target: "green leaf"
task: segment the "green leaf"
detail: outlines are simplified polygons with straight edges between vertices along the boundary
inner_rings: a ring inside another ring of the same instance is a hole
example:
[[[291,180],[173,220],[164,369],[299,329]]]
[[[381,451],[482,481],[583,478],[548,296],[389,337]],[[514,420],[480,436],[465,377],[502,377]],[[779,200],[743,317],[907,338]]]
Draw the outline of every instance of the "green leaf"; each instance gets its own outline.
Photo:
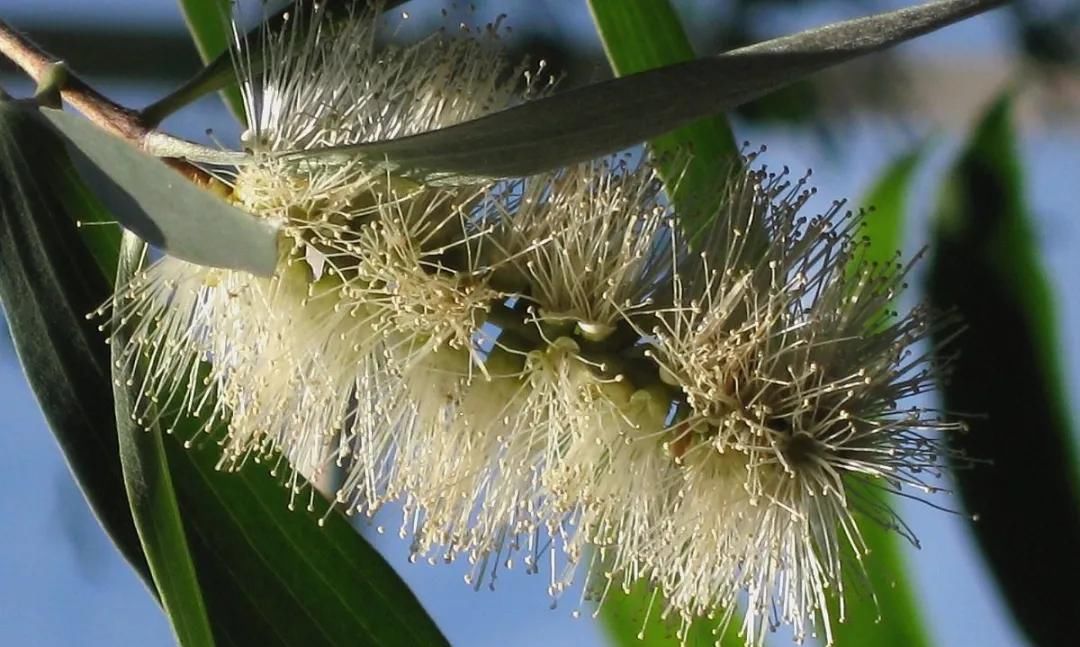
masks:
[[[836,647],[858,647],[864,645],[879,647],[923,647],[931,644],[920,617],[919,607],[914,589],[907,576],[908,566],[903,554],[900,535],[877,522],[863,517],[859,523],[860,532],[869,552],[862,560],[869,590],[848,587],[845,597],[845,621],[833,623],[832,630]],[[894,506],[896,499],[895,495],[884,491],[865,491],[867,500],[860,505]],[[840,617],[833,598],[830,605],[832,618]]]
[[[181,88],[182,92],[170,94],[186,98],[182,105],[215,90],[222,90],[222,98],[230,111],[243,123],[245,114],[243,100],[232,69],[229,45],[233,37],[230,32],[231,0],[178,0],[179,4],[200,57],[207,67]],[[162,112],[159,106],[156,114],[152,108],[147,111],[157,123],[175,109]]]
[[[181,516],[216,643],[223,646],[274,645],[445,645],[444,637],[391,567],[356,533],[346,518],[315,495],[308,511],[289,511],[290,491],[281,485],[290,475],[270,476],[269,463],[250,465],[238,473],[223,473],[215,468],[221,453],[215,438],[205,437],[188,451],[179,439],[193,436],[197,421],[163,417],[160,426],[177,431],[162,438]],[[62,210],[54,198],[53,156],[62,159],[63,147],[49,128],[33,119],[32,110],[0,104],[0,216],[0,289],[16,345],[36,395],[81,484],[112,537],[149,582],[150,577],[131,518],[121,471],[107,348],[97,326],[83,315],[107,299],[112,290],[97,266],[110,263],[93,259],[68,218],[76,216]]]
[[[872,211],[866,215],[860,234],[867,236],[870,242],[863,255],[863,261],[885,264],[895,262],[897,252],[903,248],[904,223],[908,207],[907,199],[915,173],[918,168],[922,150],[916,149],[897,158],[884,171],[865,197],[864,202]]]
[[[645,582],[639,580],[627,594],[617,587],[611,587],[600,608],[600,615],[606,628],[610,644],[616,646],[659,647],[705,646],[728,647],[745,647],[745,641],[738,637],[738,620],[733,620],[721,637],[714,634],[714,626],[719,622],[699,619],[691,625],[684,640],[677,635],[678,619],[660,619],[664,603],[659,593]]]
[[[122,366],[121,355],[127,340],[126,327],[114,321],[110,340],[112,351],[115,407],[120,456],[127,496],[143,550],[148,562],[160,600],[170,620],[179,643],[185,647],[212,647],[215,642],[183,526],[160,430],[155,423],[145,430],[135,421],[127,379],[138,380],[136,375],[116,375],[116,367]],[[130,233],[125,233],[116,280],[117,285],[124,285],[133,277],[146,250],[145,244]]]
[[[1013,613],[1035,645],[1063,645],[1075,642],[1076,595],[1049,593],[1080,578],[1080,486],[1077,482],[1076,446],[1061,379],[1061,350],[1052,295],[1035,245],[1013,130],[1011,100],[1004,96],[985,114],[949,175],[939,203],[928,288],[934,306],[958,310],[967,329],[941,349],[956,355],[953,371],[943,387],[945,408],[969,415],[970,432],[954,439],[956,448],[982,463],[956,472],[957,487],[965,508],[979,517],[970,527]]]
[[[918,6],[826,26],[722,54],[655,69],[564,92],[446,128],[397,139],[284,153],[287,158],[304,159],[319,156],[333,162],[363,159],[428,184],[455,184],[480,179],[524,176],[608,154],[661,135],[704,116],[722,112],[822,70],[886,48],[1002,4],[1002,0],[939,0]]]
[[[81,117],[58,110],[41,108],[40,112],[60,133],[68,145],[69,153],[81,176],[125,226],[147,242],[177,257],[197,264],[243,270],[262,275],[271,275],[278,262],[278,225],[264,218],[259,218],[235,207],[190,182],[160,160],[137,149],[127,142],[105,132]]]
[[[882,526],[879,521],[864,516],[859,519],[859,528],[869,553],[861,560],[869,591],[849,588],[845,602],[845,622],[833,624],[833,633],[837,647],[872,645],[876,647],[922,647],[930,644],[920,618],[919,608],[913,588],[905,574],[909,573],[903,553],[903,537],[893,530]],[[860,260],[872,263],[893,264],[902,245],[908,193],[922,152],[915,150],[898,158],[888,166],[863,201],[874,210],[867,215],[861,232],[870,240]],[[867,500],[861,504],[884,510],[896,505],[897,497],[886,490],[869,489],[861,493]],[[832,618],[840,617],[834,598],[831,611]]]
[[[85,214],[79,210],[79,182],[65,155],[63,143],[36,116],[32,107],[0,99],[0,293],[15,349],[42,411],[92,509],[125,557],[150,586],[152,581],[126,500],[111,401],[109,396],[109,353],[101,334],[85,315],[98,307],[109,292],[109,283],[71,223]],[[94,247],[108,267],[108,245]],[[115,268],[115,247],[111,252]]]
[[[200,572],[215,628],[229,634],[233,645],[374,645],[378,646],[447,645],[446,639],[396,573],[338,512],[332,511],[317,493],[307,510],[290,510],[290,493],[279,481],[289,473],[276,480],[267,473],[269,466],[252,465],[235,475],[216,470],[221,448],[209,438],[199,446],[185,450],[177,440],[166,444],[185,518],[193,535],[201,539]],[[177,434],[193,431],[191,425],[179,428]]]
[[[690,233],[698,231],[708,224],[708,218],[717,213],[718,201],[723,194],[715,189],[730,173],[739,156],[739,151],[727,120],[722,115],[704,118],[649,141],[649,146],[666,186],[674,188],[672,197],[680,215],[680,220]],[[696,56],[674,9],[667,0],[645,0],[629,3],[619,0],[589,0],[589,7],[609,61],[615,74],[620,77],[664,66],[694,60]]]

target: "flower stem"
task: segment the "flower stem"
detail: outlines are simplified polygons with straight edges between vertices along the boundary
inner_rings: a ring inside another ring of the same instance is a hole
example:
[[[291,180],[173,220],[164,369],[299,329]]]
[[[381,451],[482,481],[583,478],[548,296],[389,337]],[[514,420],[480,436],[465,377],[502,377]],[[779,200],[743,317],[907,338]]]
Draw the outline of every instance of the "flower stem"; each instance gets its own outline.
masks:
[[[232,62],[229,57],[223,55],[214,60],[211,64],[203,68],[195,76],[171,93],[143,109],[139,114],[144,123],[153,126],[160,124],[165,118],[203,96],[226,85],[229,81],[225,74],[232,75]]]

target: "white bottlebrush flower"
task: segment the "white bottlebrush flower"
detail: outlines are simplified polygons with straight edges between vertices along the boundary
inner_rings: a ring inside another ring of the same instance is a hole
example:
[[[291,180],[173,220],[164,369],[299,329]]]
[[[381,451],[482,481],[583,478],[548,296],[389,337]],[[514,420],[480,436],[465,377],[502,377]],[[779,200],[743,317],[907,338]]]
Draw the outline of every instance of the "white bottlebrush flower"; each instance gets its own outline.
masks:
[[[222,465],[235,468],[276,451],[311,479],[333,466],[344,475],[333,496],[348,512],[372,515],[387,501],[403,502],[402,531],[419,557],[470,560],[475,584],[518,555],[531,571],[550,559],[551,595],[558,597],[581,569],[597,596],[645,577],[663,593],[669,614],[686,622],[721,611],[722,625],[745,596],[750,600],[742,630],[748,643],[761,644],[766,623],[789,623],[800,638],[821,625],[829,636],[826,593],[843,589],[842,565],[864,552],[855,519],[859,512],[893,525],[892,513],[865,499],[870,487],[927,486],[921,474],[935,471],[940,447],[924,433],[955,428],[923,411],[899,409],[901,400],[929,388],[928,358],[910,351],[934,323],[922,309],[894,319],[885,314],[905,274],[890,267],[858,267],[857,218],[834,210],[810,220],[799,215],[808,194],[781,175],[749,172],[727,188],[713,225],[690,249],[660,181],[648,165],[609,159],[496,185],[434,189],[362,163],[277,156],[281,152],[413,134],[474,117],[515,102],[519,77],[503,66],[490,37],[439,35],[407,47],[378,45],[374,15],[356,13],[334,22],[321,11],[265,38],[266,73],[249,68],[243,43],[237,52],[250,130],[244,137],[252,162],[220,174],[237,206],[281,223],[291,243],[272,279],[162,258],[120,290],[116,300],[123,319],[137,319],[124,361],[138,370],[139,415],[178,410],[202,418],[204,429],[227,422]]]
[[[655,367],[643,356],[634,319],[653,308],[652,298],[671,278],[672,213],[663,200],[662,185],[650,167],[617,159],[587,164],[523,181],[501,209],[492,209],[501,222],[489,239],[491,255],[504,260],[495,277],[525,289],[516,310],[518,319],[505,315],[501,321],[511,336],[503,343],[510,352],[523,342],[541,347],[527,353],[523,374],[529,390],[517,416],[507,426],[506,456],[535,475],[544,499],[537,511],[540,521],[563,546],[568,567],[553,583],[554,594],[566,587],[586,545],[613,545],[621,552],[652,540],[648,525],[668,494],[666,483],[673,479],[672,464],[659,449],[672,395],[658,380]],[[624,479],[629,473],[637,476],[632,484]]]
[[[231,172],[216,171],[230,189],[230,200],[256,215],[281,222],[293,246],[284,255],[275,278],[260,279],[241,272],[201,268],[165,256],[124,289],[117,299],[124,314],[141,319],[128,350],[128,361],[143,360],[145,380],[139,389],[147,399],[205,417],[207,430],[217,419],[228,418],[229,432],[224,464],[235,466],[275,448],[311,476],[343,456],[368,420],[358,415],[357,397],[389,392],[395,399],[377,404],[387,426],[414,416],[419,406],[398,392],[405,373],[441,346],[470,350],[473,324],[495,296],[468,257],[469,242],[474,235],[469,206],[484,188],[429,189],[359,164],[315,164],[279,158],[274,153],[413,134],[477,116],[514,103],[522,76],[509,69],[497,50],[496,24],[472,33],[436,34],[410,46],[377,44],[380,28],[375,11],[331,17],[320,8],[312,16],[291,18],[279,33],[260,35],[266,70],[250,68],[248,44],[239,39],[236,56],[250,129],[243,138],[253,160]],[[368,479],[368,505],[382,500],[391,476],[381,473]],[[210,362],[209,376],[192,380],[202,359]],[[212,415],[202,407],[209,402],[219,403]]]
[[[736,604],[742,592],[750,596],[742,633],[750,644],[762,641],[765,621],[791,624],[799,640],[819,625],[831,641],[827,596],[834,588],[842,597],[845,561],[861,562],[865,548],[855,521],[858,513],[899,529],[892,512],[877,503],[873,488],[934,490],[925,475],[937,475],[943,448],[935,433],[960,428],[925,410],[898,408],[902,400],[930,389],[935,379],[930,358],[913,347],[929,335],[935,321],[920,307],[900,317],[890,310],[906,273],[902,268],[858,263],[862,243],[854,238],[861,216],[841,213],[841,202],[825,214],[805,222],[797,216],[808,194],[763,173],[752,174],[735,196],[750,191],[747,202],[768,229],[771,243],[765,255],[751,264],[733,264],[730,258],[740,258],[738,242],[721,255],[704,254],[691,286],[677,273],[671,311],[660,313],[650,354],[660,363],[666,381],[678,385],[686,397],[668,443],[685,476],[675,506],[668,512],[654,549],[637,557],[666,595],[669,607],[687,620]]]
[[[568,571],[554,578],[553,593],[565,586],[585,544],[600,533],[593,528],[611,524],[609,507],[636,518],[641,507],[606,490],[616,483],[609,474],[626,469],[626,456],[647,453],[630,441],[648,427],[656,437],[663,428],[668,396],[638,390],[629,374],[635,359],[614,354],[638,338],[627,316],[648,306],[648,295],[667,278],[668,211],[659,204],[659,184],[650,170],[596,162],[502,186],[478,205],[475,220],[479,233],[469,240],[469,258],[480,260],[503,297],[492,299],[485,320],[476,320],[476,334],[490,337],[488,351],[471,350],[471,362],[447,343],[404,390],[425,395],[421,407],[438,409],[390,431],[396,447],[394,471],[407,484],[392,488],[410,501],[406,523],[413,526],[417,551],[425,552],[442,543],[449,557],[463,549],[480,565],[472,577],[479,583],[489,555],[508,554],[519,548],[530,554],[540,552],[534,537],[539,528],[553,536],[547,554],[560,545],[567,555]],[[528,554],[525,561],[535,564],[540,555]],[[658,490],[642,486],[643,497]]]
[[[667,254],[671,244],[670,211],[663,201],[662,183],[648,167],[617,158],[579,165],[557,173],[526,179],[488,207],[497,223],[488,248],[489,256],[511,263],[499,273],[516,286],[529,286],[531,301],[543,306],[533,315],[550,328],[566,324],[590,341],[603,341],[633,314],[649,304],[649,299],[659,283],[667,278],[672,268]]]

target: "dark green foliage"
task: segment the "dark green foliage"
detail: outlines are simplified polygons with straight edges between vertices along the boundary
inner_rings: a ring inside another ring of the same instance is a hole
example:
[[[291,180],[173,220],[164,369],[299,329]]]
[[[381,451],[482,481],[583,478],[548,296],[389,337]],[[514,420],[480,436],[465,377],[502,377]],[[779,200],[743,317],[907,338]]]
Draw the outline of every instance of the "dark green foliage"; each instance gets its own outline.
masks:
[[[928,288],[933,303],[942,308],[957,308],[967,328],[947,349],[958,357],[951,376],[943,390],[946,409],[969,415],[970,433],[955,439],[956,447],[981,463],[957,473],[959,493],[966,509],[979,517],[971,527],[1017,620],[1035,644],[1051,646],[1072,644],[1076,637],[1075,621],[1080,602],[1074,583],[1080,580],[1080,502],[1071,425],[1061,387],[1058,342],[1052,298],[1032,237],[1013,132],[1009,99],[1002,99],[987,112],[950,175],[940,204]]]
[[[31,109],[20,103],[0,100],[0,292],[14,344],[36,398],[92,508],[122,553],[149,585],[151,581],[127,503],[114,425],[109,370],[109,350],[100,331],[85,317],[106,299],[111,288],[73,223],[88,214],[74,211],[62,197],[78,196],[80,190],[61,143]],[[107,254],[107,244],[98,248]],[[111,252],[115,255],[115,237]]]
[[[316,494],[308,511],[289,511],[289,493],[267,465],[252,464],[234,475],[216,470],[220,449],[209,437],[187,451],[175,435],[162,439],[175,486],[176,497],[217,645],[441,645],[446,641],[403,582],[347,521]],[[84,315],[104,302],[111,290],[99,267],[115,265],[116,247],[95,246],[96,259],[81,240],[71,220],[76,215],[55,197],[63,188],[65,162],[62,145],[37,116],[17,103],[0,104],[0,190],[2,225],[0,232],[0,289],[14,339],[29,380],[81,486],[116,543],[149,583],[150,577],[132,521],[121,473],[110,376],[110,358],[104,336]],[[192,434],[199,423],[165,418],[162,425],[178,428],[178,437]]]

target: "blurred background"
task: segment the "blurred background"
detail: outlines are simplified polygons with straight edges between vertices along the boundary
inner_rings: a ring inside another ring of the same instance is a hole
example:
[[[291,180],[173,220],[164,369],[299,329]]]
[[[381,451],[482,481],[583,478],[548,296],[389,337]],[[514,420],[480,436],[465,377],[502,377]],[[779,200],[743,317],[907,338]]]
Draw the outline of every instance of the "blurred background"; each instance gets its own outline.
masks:
[[[905,234],[905,251],[910,254],[926,246],[938,180],[982,110],[1007,87],[1016,91],[1020,150],[1037,248],[1054,292],[1067,403],[1075,420],[1080,396],[1080,293],[1073,280],[1080,272],[1080,222],[1075,191],[1080,172],[1080,5],[1064,1],[1023,3],[956,25],[885,54],[850,64],[752,104],[732,117],[738,139],[769,146],[763,161],[799,172],[811,168],[818,195],[809,208],[821,212],[836,198],[860,199],[892,160],[918,146],[924,150]],[[124,563],[87,508],[23,378],[4,328],[0,336],[0,510],[0,645],[171,645],[168,623],[133,571]],[[138,108],[161,96],[196,71],[200,64],[176,3],[171,0],[0,0],[0,18],[19,27],[117,101]],[[577,603],[570,594],[559,608],[549,609],[544,575],[501,574],[495,591],[473,591],[462,581],[465,567],[409,565],[406,541],[376,532],[379,525],[395,528],[394,512],[389,510],[364,530],[414,589],[454,645],[521,645],[604,644],[600,625],[570,616]],[[920,605],[935,645],[1009,647],[1027,644],[1015,626],[979,555],[965,518],[903,500],[900,512],[921,540],[921,549],[905,546]],[[515,52],[543,58],[565,75],[564,87],[603,79],[610,74],[585,3],[569,0],[443,2],[414,0],[402,7],[411,14],[404,33],[460,22],[484,23],[505,12],[513,31],[506,44]],[[685,0],[675,3],[699,54],[711,53],[823,23],[903,5],[895,1]],[[235,145],[238,127],[216,97],[208,97],[165,122],[166,129],[186,137]],[[7,63],[0,63],[0,86],[18,97],[32,89]],[[1053,519],[1030,519],[1032,533],[1054,532]],[[933,501],[947,508],[960,507],[945,495]],[[789,644],[782,633],[771,644]]]

